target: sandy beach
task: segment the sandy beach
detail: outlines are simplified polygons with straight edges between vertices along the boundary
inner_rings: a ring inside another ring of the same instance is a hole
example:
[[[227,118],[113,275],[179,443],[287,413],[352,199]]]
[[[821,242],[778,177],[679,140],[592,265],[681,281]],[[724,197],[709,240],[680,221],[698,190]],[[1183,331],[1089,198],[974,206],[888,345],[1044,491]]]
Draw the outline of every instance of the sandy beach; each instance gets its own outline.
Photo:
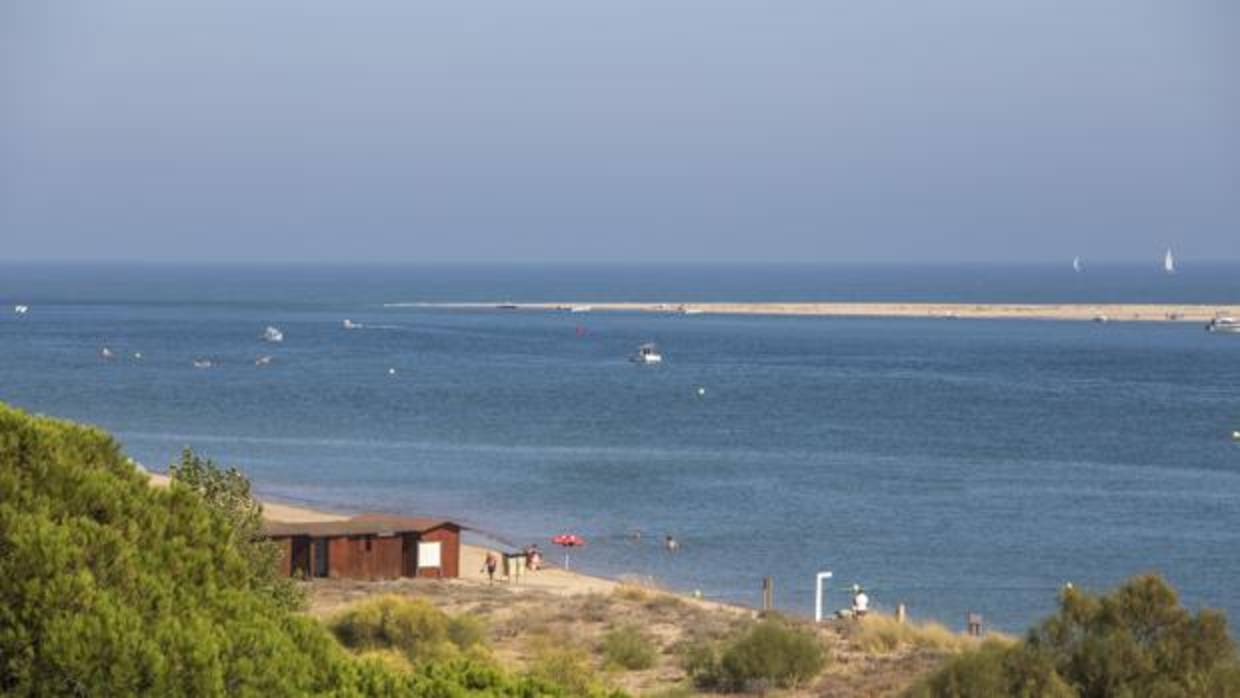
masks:
[[[530,311],[574,311],[580,312],[611,311],[699,314],[816,316],[833,317],[881,317],[1058,320],[1091,321],[1099,320],[1157,322],[1175,321],[1205,323],[1218,316],[1236,315],[1240,305],[1158,304],[1013,304],[814,302],[775,303],[732,302],[686,303],[671,302],[537,303],[443,303],[392,304],[388,307],[411,307],[477,309],[501,308]]]

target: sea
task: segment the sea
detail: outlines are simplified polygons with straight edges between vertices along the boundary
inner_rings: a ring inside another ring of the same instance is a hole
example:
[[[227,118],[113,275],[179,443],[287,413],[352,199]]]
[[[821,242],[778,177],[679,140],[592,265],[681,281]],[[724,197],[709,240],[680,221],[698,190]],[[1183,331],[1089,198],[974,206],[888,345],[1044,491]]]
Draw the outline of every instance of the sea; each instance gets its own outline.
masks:
[[[816,573],[829,570],[826,609],[848,606],[847,586],[862,584],[880,610],[905,604],[911,616],[962,627],[968,612],[981,613],[989,627],[1018,632],[1052,611],[1064,583],[1103,591],[1138,573],[1159,572],[1172,582],[1189,608],[1218,607],[1240,622],[1240,442],[1240,335],[1208,334],[1199,323],[745,316],[431,308],[418,303],[485,302],[719,301],[1170,302],[1240,304],[1240,264],[1184,261],[1171,276],[1152,264],[1091,265],[1075,274],[1069,263],[1016,265],[674,264],[0,264],[0,400],[33,412],[97,424],[113,433],[130,456],[152,470],[164,471],[184,447],[246,472],[266,497],[327,509],[445,516],[507,546],[539,543],[552,561],[564,562],[550,536],[575,532],[588,542],[570,553],[572,568],[611,577],[630,576],[714,599],[757,606],[766,576],[772,578],[777,609],[812,614]],[[627,358],[648,340],[664,352],[663,365],[638,367]],[[269,324],[284,332],[281,344],[260,339]],[[662,544],[669,534],[681,545],[673,555]]]

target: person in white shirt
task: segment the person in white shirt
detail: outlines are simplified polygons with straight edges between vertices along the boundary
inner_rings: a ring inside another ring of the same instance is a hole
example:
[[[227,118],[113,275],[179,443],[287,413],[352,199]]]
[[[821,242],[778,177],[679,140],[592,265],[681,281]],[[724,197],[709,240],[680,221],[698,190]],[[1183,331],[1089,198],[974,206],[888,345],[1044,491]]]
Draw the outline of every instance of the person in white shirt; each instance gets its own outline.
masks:
[[[868,597],[863,588],[857,584],[853,584],[853,597],[852,612],[855,617],[862,617],[867,614],[869,601]]]

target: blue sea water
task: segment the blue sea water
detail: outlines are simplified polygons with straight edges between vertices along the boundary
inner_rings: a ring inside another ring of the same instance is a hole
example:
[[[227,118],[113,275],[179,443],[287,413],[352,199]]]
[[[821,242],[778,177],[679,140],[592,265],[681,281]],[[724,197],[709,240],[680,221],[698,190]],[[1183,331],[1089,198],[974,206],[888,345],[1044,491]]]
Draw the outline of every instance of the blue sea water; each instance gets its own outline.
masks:
[[[1005,266],[654,265],[222,266],[64,265],[0,264],[0,399],[32,411],[95,423],[113,431],[133,457],[159,471],[185,446],[246,470],[267,496],[331,508],[448,515],[523,545],[569,530],[589,539],[572,563],[592,573],[649,575],[675,588],[756,605],[764,575],[775,577],[777,606],[810,613],[814,572],[829,568],[835,575],[827,606],[846,605],[841,586],[860,581],[880,607],[905,602],[913,614],[960,625],[967,610],[980,611],[996,626],[1018,631],[1053,608],[1056,590],[1066,581],[1101,590],[1145,570],[1167,574],[1191,607],[1217,607],[1240,616],[1240,447],[1228,435],[1240,426],[1240,337],[1208,334],[1197,324],[782,317],[440,310],[387,304],[430,301],[777,300],[901,300],[983,302],[1240,302],[1240,264],[1184,264],[1174,277],[1148,267]],[[625,356],[652,339],[667,355],[662,367],[634,367]],[[264,344],[258,336],[269,323],[285,331],[284,344]],[[676,555],[664,553],[659,540],[670,532],[683,543]],[[8,312],[16,302],[32,306],[23,318]],[[211,370],[191,367],[199,356],[214,361]],[[275,357],[265,369],[253,365],[260,353]],[[118,353],[110,362],[98,357],[102,345]],[[346,331],[344,317],[365,326]]]

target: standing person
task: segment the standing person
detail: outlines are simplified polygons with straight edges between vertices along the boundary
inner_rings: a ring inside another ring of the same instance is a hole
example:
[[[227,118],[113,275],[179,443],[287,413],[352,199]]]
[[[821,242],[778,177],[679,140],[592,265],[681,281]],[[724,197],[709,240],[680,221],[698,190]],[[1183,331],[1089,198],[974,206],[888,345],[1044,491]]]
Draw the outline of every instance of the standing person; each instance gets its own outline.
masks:
[[[532,544],[527,557],[530,571],[537,571],[541,568],[542,554],[537,545],[538,544]]]
[[[488,551],[485,560],[483,570],[481,570],[487,572],[489,584],[493,584],[495,574],[497,570],[499,562],[498,557],[494,551]]]
[[[858,584],[853,584],[853,602],[852,609],[854,617],[859,618],[864,617],[868,612],[869,599],[863,588]]]

